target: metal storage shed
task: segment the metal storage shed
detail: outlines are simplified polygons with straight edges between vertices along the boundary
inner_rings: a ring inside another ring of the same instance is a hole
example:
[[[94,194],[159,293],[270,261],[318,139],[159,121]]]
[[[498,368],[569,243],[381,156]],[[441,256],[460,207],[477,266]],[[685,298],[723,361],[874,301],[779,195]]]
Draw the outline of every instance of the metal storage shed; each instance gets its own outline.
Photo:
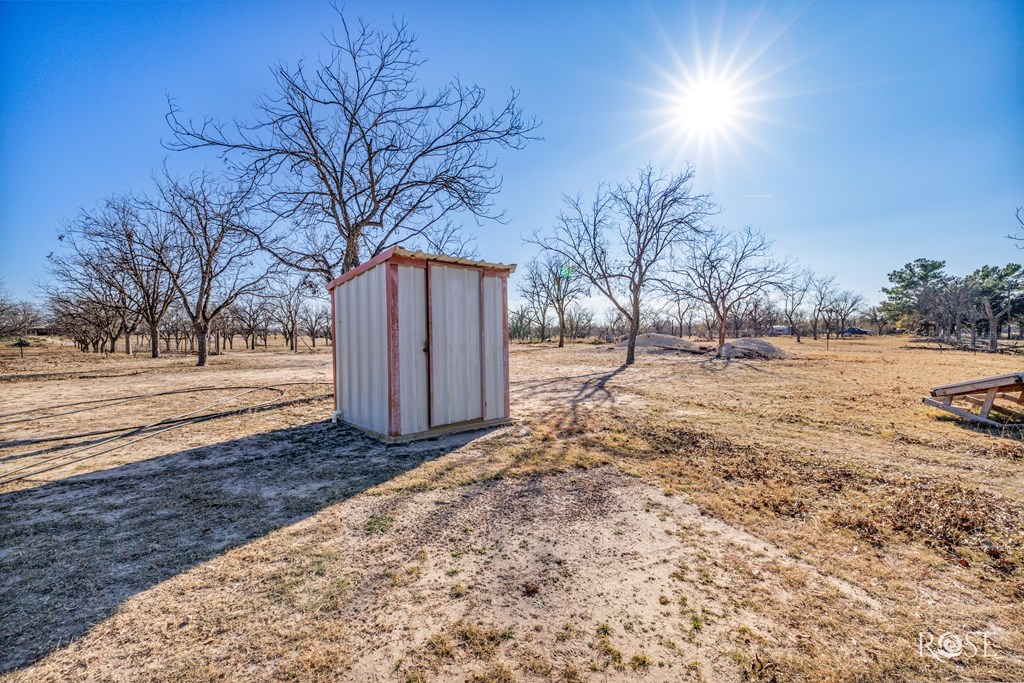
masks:
[[[397,442],[501,424],[509,422],[507,282],[516,265],[497,264],[425,253],[393,247],[328,283],[332,306],[335,406],[332,421],[342,420],[388,442]]]

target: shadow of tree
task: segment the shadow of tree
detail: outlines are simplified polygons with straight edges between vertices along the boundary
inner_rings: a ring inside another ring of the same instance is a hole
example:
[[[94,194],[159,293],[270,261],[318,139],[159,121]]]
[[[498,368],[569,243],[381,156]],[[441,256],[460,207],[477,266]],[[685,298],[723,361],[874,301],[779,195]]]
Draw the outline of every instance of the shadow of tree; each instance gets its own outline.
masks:
[[[481,431],[451,435],[438,439],[388,447],[350,428],[320,422],[188,450],[0,495],[0,672],[21,667],[80,636],[94,624],[110,616],[130,597],[231,549],[296,522],[462,446],[481,435]]]
[[[516,389],[517,398],[526,399],[542,398],[550,403],[563,403],[568,407],[568,411],[556,411],[549,416],[549,423],[556,428],[562,430],[572,430],[581,428],[584,424],[584,417],[581,409],[585,404],[591,407],[614,406],[617,398],[608,384],[631,366],[624,364],[611,370],[577,375],[549,378],[516,383],[522,385]]]

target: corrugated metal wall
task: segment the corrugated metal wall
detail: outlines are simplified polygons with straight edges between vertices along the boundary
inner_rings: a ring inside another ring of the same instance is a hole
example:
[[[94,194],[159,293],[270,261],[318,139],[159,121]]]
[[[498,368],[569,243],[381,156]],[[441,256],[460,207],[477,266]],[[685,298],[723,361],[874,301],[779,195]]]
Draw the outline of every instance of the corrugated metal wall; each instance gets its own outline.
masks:
[[[483,290],[484,300],[483,305],[484,317],[483,332],[484,336],[483,353],[485,380],[485,402],[484,419],[493,419],[506,417],[505,402],[505,391],[506,383],[504,357],[504,309],[503,278],[485,276],[483,280]]]
[[[430,368],[432,391],[431,426],[439,426],[482,418],[481,334],[480,285],[481,272],[475,269],[443,266],[431,263],[430,268],[429,292],[430,300],[431,364]]]
[[[398,266],[398,295],[401,434],[410,434],[425,431],[429,428],[429,413],[428,380],[426,267]]]
[[[337,358],[337,401],[341,419],[358,426],[384,434],[388,433],[388,375],[387,316],[385,279],[386,265],[381,263],[334,289],[337,341],[335,347]]]

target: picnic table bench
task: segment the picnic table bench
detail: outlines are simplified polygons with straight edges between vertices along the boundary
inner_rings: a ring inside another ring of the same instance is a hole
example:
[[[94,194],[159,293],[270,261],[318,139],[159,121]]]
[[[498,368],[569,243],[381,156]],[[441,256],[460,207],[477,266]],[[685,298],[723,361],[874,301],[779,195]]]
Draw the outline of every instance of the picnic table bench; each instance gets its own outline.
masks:
[[[1009,425],[1024,425],[1024,372],[1008,374],[933,387],[930,396],[922,399],[924,403],[966,419],[990,426],[1003,427]],[[969,409],[952,405],[954,400],[966,402],[969,406],[979,408],[979,413],[974,413]],[[993,411],[1007,417],[1008,421],[1000,422],[990,418]],[[1011,402],[1013,406],[997,402],[999,400]]]

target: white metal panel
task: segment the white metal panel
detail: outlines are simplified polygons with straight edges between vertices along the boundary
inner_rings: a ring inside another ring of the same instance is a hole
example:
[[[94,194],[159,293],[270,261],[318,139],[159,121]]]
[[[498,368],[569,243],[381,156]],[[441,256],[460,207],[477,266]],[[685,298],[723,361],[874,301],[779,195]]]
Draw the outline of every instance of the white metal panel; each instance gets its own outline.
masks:
[[[482,418],[481,357],[480,280],[482,273],[476,269],[431,264],[429,288],[430,308],[430,324],[431,426],[439,426]]]
[[[337,338],[335,349],[337,356],[337,398],[341,420],[374,431],[386,434],[388,429],[388,406],[387,323],[385,278],[386,266],[381,264],[334,288]]]
[[[483,352],[485,387],[485,396],[484,417],[489,420],[503,417],[507,417],[505,407],[505,391],[507,379],[505,375],[504,358],[505,341],[504,336],[504,315],[503,278],[490,276],[483,279],[483,292],[484,296],[483,307],[484,316],[483,335]]]
[[[428,369],[426,267],[398,266],[399,373],[401,429],[403,435],[426,431],[429,427]]]

